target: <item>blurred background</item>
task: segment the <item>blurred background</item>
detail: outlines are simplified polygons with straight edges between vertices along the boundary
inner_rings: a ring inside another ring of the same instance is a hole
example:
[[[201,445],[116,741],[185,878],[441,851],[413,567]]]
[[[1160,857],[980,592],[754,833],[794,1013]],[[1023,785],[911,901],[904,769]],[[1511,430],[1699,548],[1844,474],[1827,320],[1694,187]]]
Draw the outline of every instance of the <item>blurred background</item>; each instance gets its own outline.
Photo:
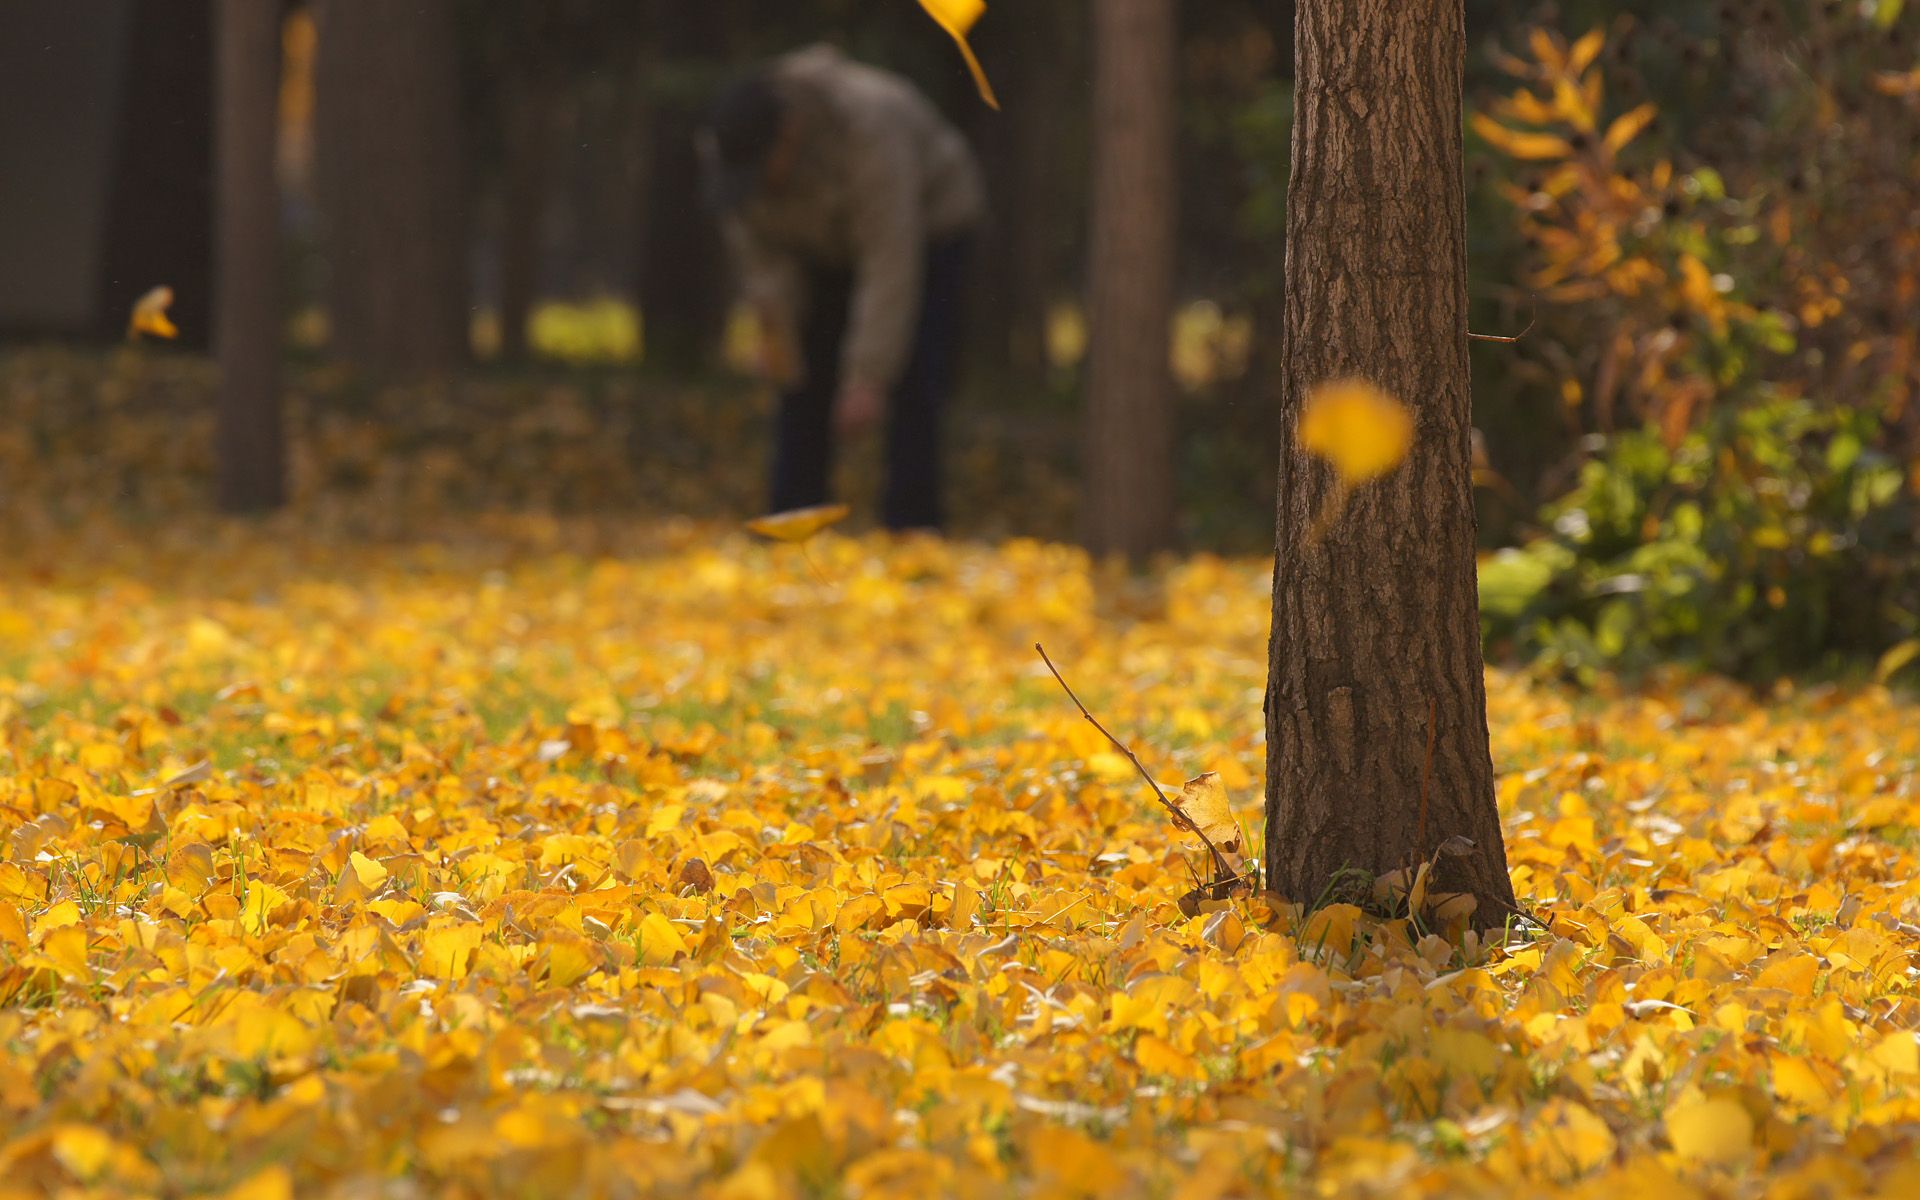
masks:
[[[1074,540],[1083,527],[1089,246],[1097,142],[1130,134],[1093,118],[1095,2],[992,0],[970,36],[1003,107],[987,108],[949,38],[911,0],[313,0],[12,0],[0,57],[0,491],[11,530],[283,504],[297,520],[371,537],[408,536],[428,514],[500,510],[739,519],[761,507],[770,399],[701,187],[692,137],[717,90],[750,63],[822,39],[911,79],[973,143],[990,193],[949,455],[955,533]],[[1488,645],[1578,674],[1678,657],[1744,676],[1889,661],[1920,636],[1920,554],[1915,553],[1920,364],[1920,16],[1899,0],[1468,0],[1468,191],[1473,327],[1517,342],[1475,342],[1474,392]],[[1289,139],[1292,4],[1278,0],[1192,0],[1175,6],[1172,86],[1149,98],[1175,121],[1172,203],[1149,215],[1175,261],[1166,369],[1178,550],[1270,552],[1273,473],[1282,430],[1274,389]],[[129,311],[155,286],[171,287],[174,339],[128,341]],[[873,489],[872,455],[851,455],[844,491],[857,503]]]

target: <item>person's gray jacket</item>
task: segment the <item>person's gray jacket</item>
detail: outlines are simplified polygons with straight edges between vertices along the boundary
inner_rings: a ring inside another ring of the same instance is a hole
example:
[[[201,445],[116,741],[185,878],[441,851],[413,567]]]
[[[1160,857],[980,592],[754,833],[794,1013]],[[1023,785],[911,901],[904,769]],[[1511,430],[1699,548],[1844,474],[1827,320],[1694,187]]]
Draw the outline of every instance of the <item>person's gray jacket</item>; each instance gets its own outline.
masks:
[[[985,203],[979,168],[964,139],[916,89],[896,75],[855,62],[831,46],[818,45],[782,56],[771,68],[772,84],[798,123],[798,152],[777,189],[764,186],[725,220],[726,236],[739,268],[746,299],[776,328],[763,331],[796,348],[805,264],[847,268],[853,273],[854,291],[841,362],[841,379],[883,388],[893,385],[905,367],[920,306],[924,255],[928,242],[964,231],[979,221]]]

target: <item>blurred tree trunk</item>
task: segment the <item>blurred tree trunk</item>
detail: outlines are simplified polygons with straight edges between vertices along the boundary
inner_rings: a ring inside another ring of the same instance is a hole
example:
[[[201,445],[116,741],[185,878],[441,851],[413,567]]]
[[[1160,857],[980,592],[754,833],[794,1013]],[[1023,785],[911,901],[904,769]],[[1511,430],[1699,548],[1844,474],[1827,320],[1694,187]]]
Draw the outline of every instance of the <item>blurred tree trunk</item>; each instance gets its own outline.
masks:
[[[212,320],[212,205],[213,83],[211,0],[133,0],[114,142],[113,162],[96,309],[100,337],[113,340],[123,339],[131,303],[154,286],[171,285],[177,298],[169,313],[180,330],[179,345],[200,350],[209,345]]]
[[[501,358],[508,362],[523,362],[528,356],[528,323],[538,293],[542,222],[551,174],[557,83],[536,67],[519,71],[509,87],[504,168],[499,321]]]
[[[1350,868],[1374,877],[1423,861],[1456,834],[1474,840],[1470,853],[1441,858],[1433,891],[1467,891],[1479,898],[1474,923],[1498,926],[1513,910],[1490,761],[1478,616],[1471,480],[1462,128],[1463,0],[1401,0],[1377,4],[1300,0],[1296,28],[1296,104],[1288,201],[1282,414],[1289,435],[1280,460],[1269,686],[1267,696],[1267,884],[1294,901],[1352,897],[1339,875]],[[1319,382],[1362,375],[1412,408],[1416,420],[1412,452],[1397,472],[1359,488],[1320,537],[1313,528],[1335,485],[1328,468],[1296,447],[1291,435],[1305,394]]]
[[[1168,354],[1174,263],[1175,200],[1174,151],[1176,37],[1173,0],[1098,0],[1093,4],[1094,84],[1094,173],[1091,244],[1085,524],[1087,546],[1097,554],[1123,554],[1136,561],[1171,544],[1174,535],[1173,400]]]
[[[259,512],[279,507],[285,500],[285,459],[279,374],[281,341],[279,202],[275,155],[281,37],[280,5],[262,0],[216,0],[213,25],[216,60],[216,349],[219,372],[217,451],[218,496],[221,507],[230,512]]]
[[[333,348],[341,357],[375,373],[448,373],[465,361],[468,344],[465,184],[460,121],[456,0],[316,0],[315,118],[317,184],[330,265],[329,310]]]
[[[1003,111],[995,112],[965,93],[972,119],[970,133],[980,153],[991,211],[978,277],[979,300],[968,309],[974,353],[989,379],[1005,378],[1035,386],[1045,383],[1049,364],[1046,352],[1047,319],[1052,302],[1078,273],[1077,256],[1085,216],[1084,57],[1085,5],[1071,0],[1024,8],[997,30],[988,24],[976,48],[1001,93]]]
[[[717,357],[731,294],[718,226],[706,205],[695,139],[711,96],[717,89],[731,31],[728,8],[723,4],[654,0],[656,40],[648,65],[650,90],[637,291],[642,314],[645,361],[651,366],[683,371],[710,366]]]

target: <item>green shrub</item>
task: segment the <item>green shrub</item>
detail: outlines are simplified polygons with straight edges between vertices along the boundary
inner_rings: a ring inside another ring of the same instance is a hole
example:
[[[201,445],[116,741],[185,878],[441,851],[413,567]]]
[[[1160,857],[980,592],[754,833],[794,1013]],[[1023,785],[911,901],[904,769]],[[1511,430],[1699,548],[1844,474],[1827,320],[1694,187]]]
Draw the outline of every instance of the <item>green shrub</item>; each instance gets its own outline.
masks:
[[[1482,616],[1491,647],[1531,655],[1550,668],[1587,678],[1603,668],[1633,673],[1662,660],[1681,659],[1738,677],[1757,680],[1789,672],[1846,670],[1920,634],[1920,511],[1901,464],[1876,447],[1885,443],[1877,413],[1857,408],[1817,405],[1795,398],[1772,398],[1743,406],[1727,405],[1671,446],[1653,429],[1617,435],[1584,465],[1576,488],[1541,514],[1549,531],[1527,545],[1498,553],[1481,566]]]

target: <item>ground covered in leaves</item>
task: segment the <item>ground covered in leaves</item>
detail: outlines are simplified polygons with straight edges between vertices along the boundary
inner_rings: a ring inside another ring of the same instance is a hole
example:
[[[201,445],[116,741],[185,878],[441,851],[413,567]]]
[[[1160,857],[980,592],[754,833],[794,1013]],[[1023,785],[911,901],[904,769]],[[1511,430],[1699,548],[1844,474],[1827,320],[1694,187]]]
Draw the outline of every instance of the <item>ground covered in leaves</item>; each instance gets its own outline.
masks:
[[[1572,695],[1497,673],[1490,681],[1493,739],[1517,889],[1551,932],[1501,946],[1336,907],[1305,916],[1246,901],[1186,920],[1175,905],[1199,856],[1055,687],[1030,648],[1042,640],[1091,705],[1167,780],[1218,770],[1248,821],[1257,820],[1266,565],[1196,558],[1141,586],[1094,578],[1078,552],[1025,541],[989,546],[819,537],[802,552],[714,526],[474,519],[434,540],[372,544],[268,526],[88,524],[9,546],[0,606],[0,1193],[571,1195],[1263,1195],[1284,1184],[1336,1195],[1800,1196],[1920,1192],[1920,1012],[1913,1001],[1920,710],[1877,690],[1753,697],[1702,683],[1613,698]]]

